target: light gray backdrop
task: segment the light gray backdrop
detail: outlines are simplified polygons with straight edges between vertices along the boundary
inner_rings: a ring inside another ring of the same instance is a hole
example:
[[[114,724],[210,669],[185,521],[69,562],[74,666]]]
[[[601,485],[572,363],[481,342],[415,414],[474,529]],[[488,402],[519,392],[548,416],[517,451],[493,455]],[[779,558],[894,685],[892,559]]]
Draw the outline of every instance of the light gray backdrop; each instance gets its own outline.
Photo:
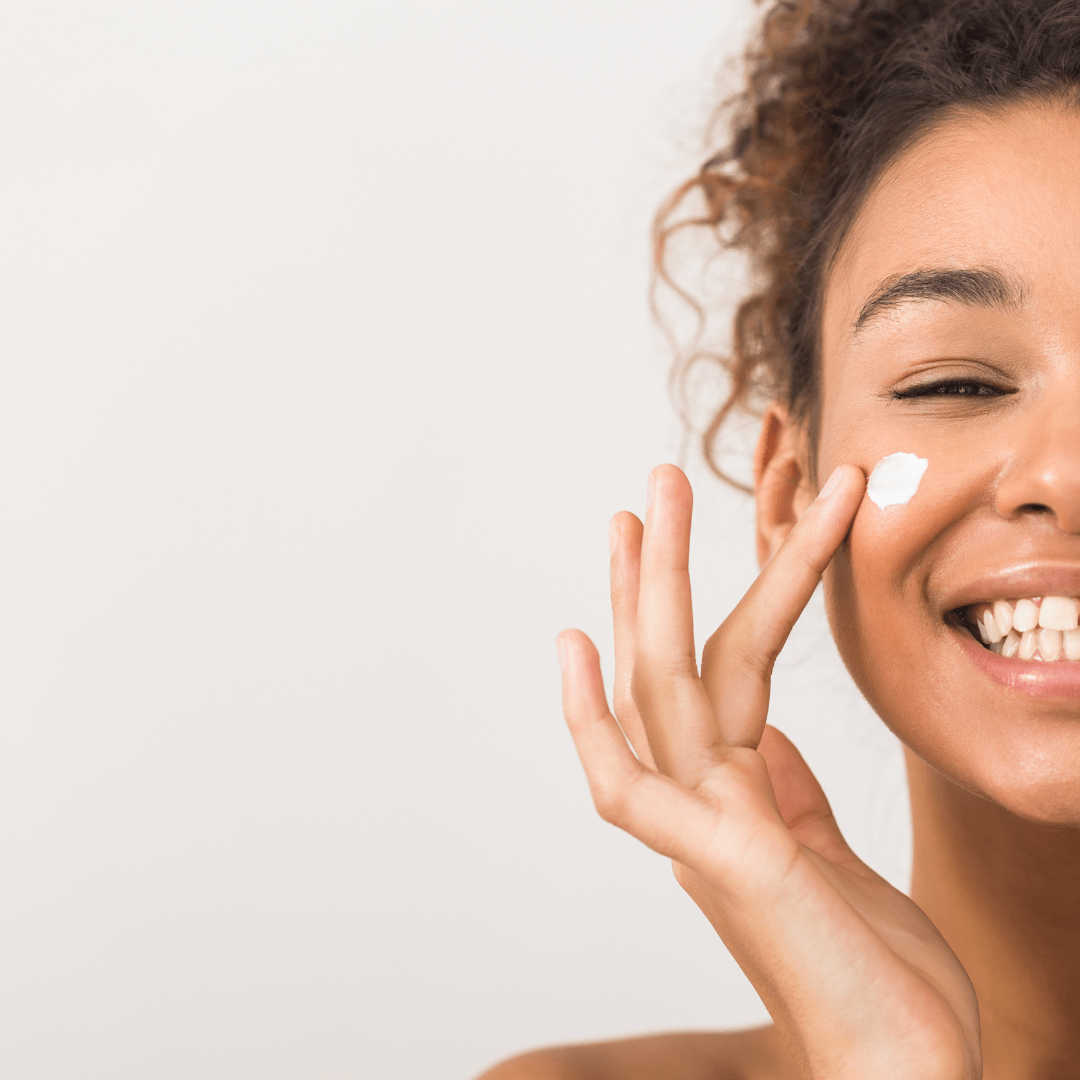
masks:
[[[596,819],[560,716],[553,635],[570,623],[594,633],[610,666],[606,602],[606,519],[622,506],[641,510],[647,469],[680,453],[680,432],[665,397],[666,353],[646,314],[649,216],[662,194],[691,168],[716,59],[737,50],[752,9],[746,0],[522,3],[323,0],[7,0],[0,24],[0,808],[0,1075],[23,1080],[194,1078],[464,1080],[498,1057],[535,1044],[674,1028],[747,1025],[765,1013],[664,862]],[[854,847],[899,882],[906,874],[908,829],[898,752],[844,676],[815,605],[778,670],[775,716],[818,770]],[[700,503],[693,563],[702,636],[753,578],[751,509],[688,456]]]

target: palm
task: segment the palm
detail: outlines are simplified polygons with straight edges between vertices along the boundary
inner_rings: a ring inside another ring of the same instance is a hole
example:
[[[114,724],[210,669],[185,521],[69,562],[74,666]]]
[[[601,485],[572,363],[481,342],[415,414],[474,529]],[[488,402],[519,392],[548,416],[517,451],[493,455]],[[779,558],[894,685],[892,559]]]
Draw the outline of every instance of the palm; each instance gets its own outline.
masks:
[[[631,515],[621,515],[621,537],[613,552],[612,589],[616,636],[615,718],[608,712],[595,650],[582,634],[563,637],[567,658],[564,692],[567,716],[600,814],[673,860],[677,878],[711,922],[763,998],[808,1076],[967,1077],[979,1072],[978,1008],[970,982],[949,946],[918,907],[857,858],[839,832],[823,792],[793,744],[766,722],[771,665],[847,527],[862,490],[852,482],[846,498],[810,508],[818,520],[795,530],[738,607],[708,641],[699,675],[694,658],[686,553],[689,539],[689,487],[679,471],[670,468],[643,529]]]

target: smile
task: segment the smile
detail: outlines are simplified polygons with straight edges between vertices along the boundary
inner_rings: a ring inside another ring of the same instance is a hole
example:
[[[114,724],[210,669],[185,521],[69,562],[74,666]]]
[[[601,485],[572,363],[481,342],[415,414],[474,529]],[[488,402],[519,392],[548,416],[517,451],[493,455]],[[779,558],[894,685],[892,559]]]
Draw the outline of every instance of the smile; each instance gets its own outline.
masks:
[[[1080,660],[1080,629],[1077,624],[1080,613],[1080,599],[1064,596],[1036,597],[1013,599],[1001,599],[967,606],[958,613],[965,625],[986,649],[1005,658],[1025,661],[1072,662]]]

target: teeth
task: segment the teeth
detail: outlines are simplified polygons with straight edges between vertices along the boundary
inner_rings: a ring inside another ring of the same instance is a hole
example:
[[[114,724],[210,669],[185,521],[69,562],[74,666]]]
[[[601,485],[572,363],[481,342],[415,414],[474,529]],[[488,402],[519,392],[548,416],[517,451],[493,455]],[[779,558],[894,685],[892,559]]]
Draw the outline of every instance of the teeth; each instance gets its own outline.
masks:
[[[999,631],[1002,636],[1008,635],[1013,630],[1013,607],[1007,600],[996,600],[993,605],[993,614]]]
[[[1078,625],[1077,604],[1071,597],[1048,596],[1043,598],[1040,606],[1038,623],[1040,627],[1060,631],[1076,629]]]
[[[1045,596],[1012,601],[1001,599],[969,607],[964,615],[968,625],[988,649],[1007,658],[1053,662],[1057,660],[1080,661],[1080,599],[1063,596]]]
[[[984,612],[981,621],[981,626],[984,632],[984,639],[986,643],[992,644],[997,642],[1006,635],[1000,631],[994,613],[992,609],[988,608]]]
[[[1038,647],[1043,659],[1047,661],[1053,661],[1057,659],[1062,647],[1062,631],[1055,629],[1040,628],[1037,632]]]
[[[1022,633],[1034,629],[1038,626],[1038,608],[1031,599],[1019,599],[1016,604],[1013,615],[1013,628]]]

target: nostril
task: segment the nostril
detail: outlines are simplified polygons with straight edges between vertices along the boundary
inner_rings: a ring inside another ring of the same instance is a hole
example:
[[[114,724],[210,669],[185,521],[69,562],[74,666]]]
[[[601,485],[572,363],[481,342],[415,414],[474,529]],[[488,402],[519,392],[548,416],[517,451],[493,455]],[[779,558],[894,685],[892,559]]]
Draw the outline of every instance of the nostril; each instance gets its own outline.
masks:
[[[1016,511],[1018,513],[1047,514],[1052,514],[1053,512],[1051,508],[1045,504],[1027,503],[1018,507]]]

